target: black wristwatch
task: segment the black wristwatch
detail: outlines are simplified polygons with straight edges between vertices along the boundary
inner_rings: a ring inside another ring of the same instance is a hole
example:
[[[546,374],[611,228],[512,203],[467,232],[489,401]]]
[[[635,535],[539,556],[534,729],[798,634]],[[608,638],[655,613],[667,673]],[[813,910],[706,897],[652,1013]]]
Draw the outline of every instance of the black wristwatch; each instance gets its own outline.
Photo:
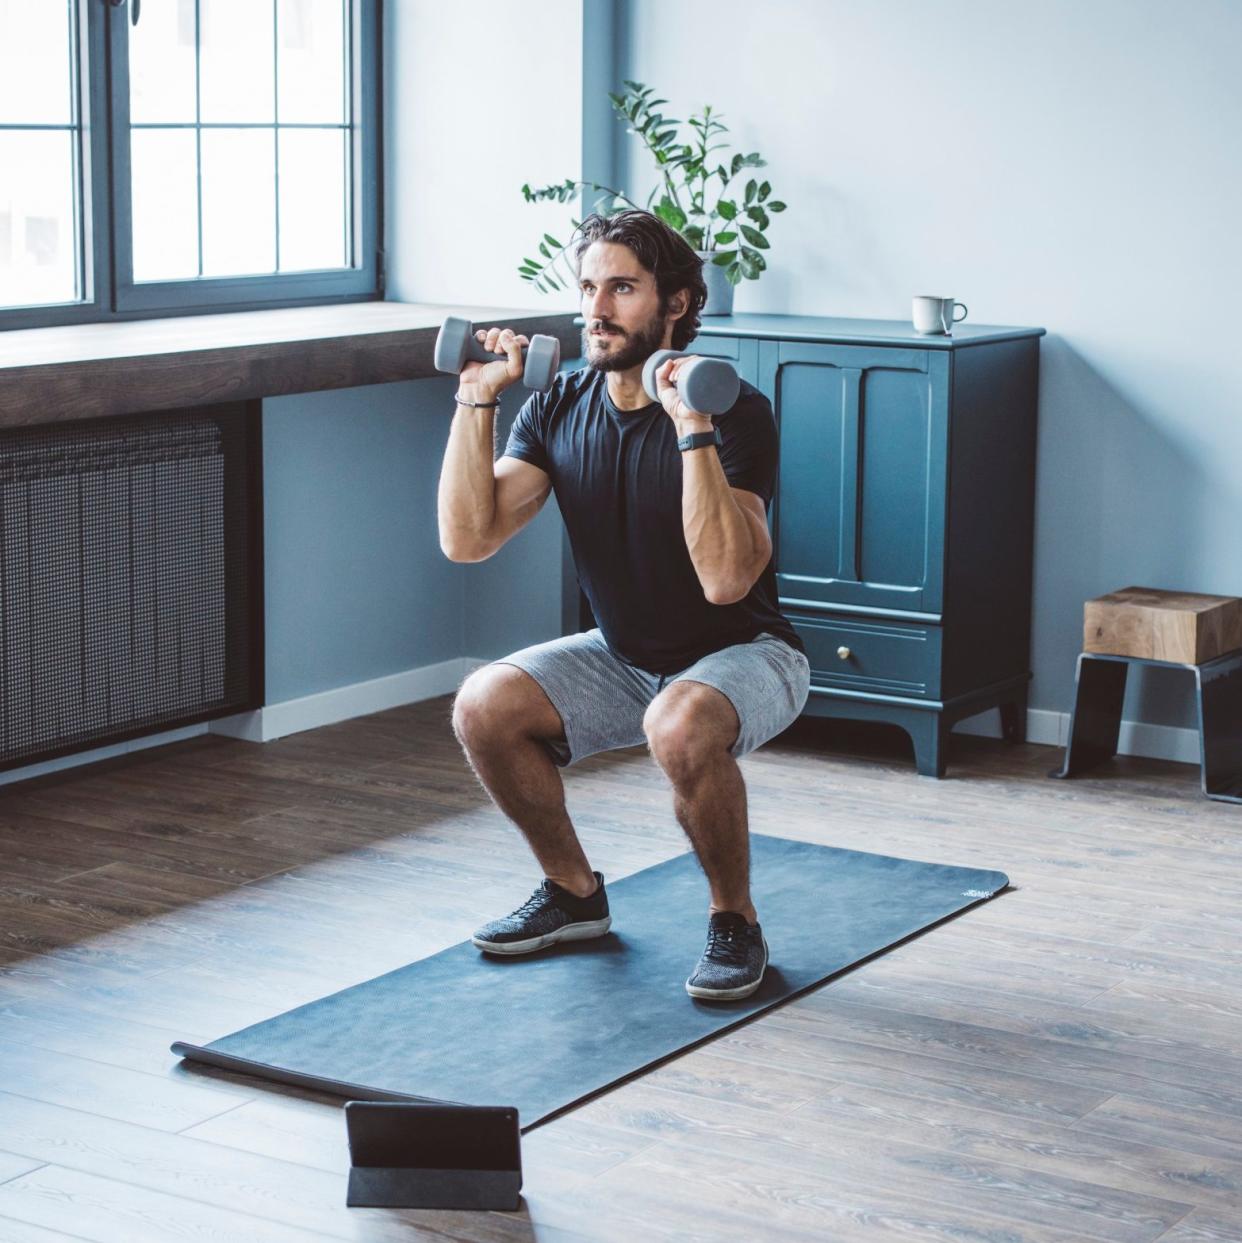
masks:
[[[677,440],[677,447],[681,452],[710,445],[720,446],[724,440],[718,427],[714,427],[711,432],[705,431],[690,433]]]

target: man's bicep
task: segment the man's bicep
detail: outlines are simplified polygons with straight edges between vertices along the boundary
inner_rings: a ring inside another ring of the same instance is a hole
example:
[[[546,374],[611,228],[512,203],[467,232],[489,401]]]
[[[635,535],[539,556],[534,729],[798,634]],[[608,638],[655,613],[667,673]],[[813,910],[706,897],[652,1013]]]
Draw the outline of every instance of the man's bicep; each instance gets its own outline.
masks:
[[[519,458],[503,455],[494,462],[495,504],[493,534],[498,540],[496,547],[505,542],[536,515],[552,490],[550,477],[540,468]]]

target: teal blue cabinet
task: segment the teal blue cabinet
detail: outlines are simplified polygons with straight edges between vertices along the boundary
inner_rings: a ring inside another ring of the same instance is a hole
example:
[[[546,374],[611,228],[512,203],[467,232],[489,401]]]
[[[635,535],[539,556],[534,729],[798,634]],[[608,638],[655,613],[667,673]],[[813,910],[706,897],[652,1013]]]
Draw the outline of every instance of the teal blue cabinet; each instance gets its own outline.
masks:
[[[1044,329],[956,325],[951,337],[921,337],[905,322],[740,314],[706,320],[691,350],[705,352],[724,339],[745,359],[748,345],[757,346],[757,388],[769,396],[777,419],[781,450],[778,484],[769,516],[781,606],[805,642],[813,672],[807,715],[890,722],[910,733],[920,774],[943,775],[947,735],[956,721],[996,706],[1004,734],[1013,741],[1024,739],[1030,667],[1030,619],[1039,344]]]

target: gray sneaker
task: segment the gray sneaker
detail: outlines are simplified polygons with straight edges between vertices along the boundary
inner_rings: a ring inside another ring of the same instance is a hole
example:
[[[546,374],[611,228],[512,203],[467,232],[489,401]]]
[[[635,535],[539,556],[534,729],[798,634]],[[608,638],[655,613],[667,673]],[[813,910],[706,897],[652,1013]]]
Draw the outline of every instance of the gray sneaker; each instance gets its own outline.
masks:
[[[707,944],[698,965],[684,987],[690,996],[708,1000],[733,1000],[748,997],[756,991],[762,982],[768,961],[768,949],[759,924],[749,924],[742,915],[731,912],[717,912],[710,916]]]
[[[489,922],[472,934],[472,944],[480,949],[494,954],[519,954],[531,952],[561,941],[588,939],[604,935],[609,930],[611,921],[602,874],[595,872],[598,883],[597,892],[585,898],[578,898],[549,879],[545,879],[529,900],[508,916]]]

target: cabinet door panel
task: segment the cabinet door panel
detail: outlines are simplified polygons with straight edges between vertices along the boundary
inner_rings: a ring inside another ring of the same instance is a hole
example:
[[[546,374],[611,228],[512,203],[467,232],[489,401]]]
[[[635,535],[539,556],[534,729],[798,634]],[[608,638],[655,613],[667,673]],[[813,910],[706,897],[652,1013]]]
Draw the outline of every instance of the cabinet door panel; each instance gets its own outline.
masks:
[[[948,377],[948,355],[920,350],[783,342],[762,344],[759,385],[772,397],[782,441],[773,524],[778,584],[782,599],[792,603],[852,606],[935,613],[941,606]]]
[[[929,387],[923,373],[876,368],[864,371],[858,461],[859,476],[858,557],[857,572],[861,582],[920,592],[927,580],[927,512],[932,493],[927,476],[931,428],[928,416]]]

